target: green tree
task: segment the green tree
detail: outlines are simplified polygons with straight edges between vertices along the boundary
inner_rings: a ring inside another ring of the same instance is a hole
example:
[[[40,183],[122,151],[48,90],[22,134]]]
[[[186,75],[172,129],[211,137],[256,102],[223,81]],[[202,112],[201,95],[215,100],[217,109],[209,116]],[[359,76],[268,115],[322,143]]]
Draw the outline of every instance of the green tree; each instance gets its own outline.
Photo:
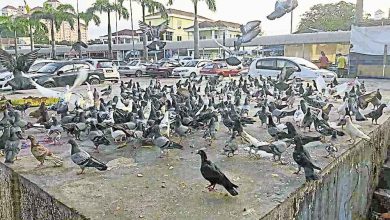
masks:
[[[0,28],[9,32],[13,34],[15,51],[15,56],[18,57],[18,38],[22,36],[26,36],[28,32],[29,22],[27,21],[29,20],[24,17],[4,16],[0,16]]]
[[[157,1],[153,0],[132,0],[134,1],[141,5],[142,11],[142,20],[145,24],[146,18],[146,12],[151,13],[155,13],[156,11],[160,13],[162,18],[166,20],[168,16],[167,11],[164,5],[161,3]],[[147,60],[148,60],[148,54],[147,41],[147,37],[145,33],[143,35],[143,51],[144,59]],[[171,4],[172,4],[171,0],[170,3]]]
[[[298,33],[311,32],[314,30],[329,31],[350,30],[353,23],[355,19],[355,4],[340,1],[340,2],[333,4],[317,4],[310,8],[310,10],[304,13],[298,27]]]
[[[81,33],[80,20],[83,20],[86,27],[88,28],[90,22],[93,21],[96,26],[99,26],[101,22],[100,18],[97,14],[96,16],[96,12],[94,11],[90,8],[91,9],[88,9],[84,12],[82,12],[78,13],[78,42],[80,46],[79,47],[79,55],[80,59],[82,57],[81,44]]]
[[[191,0],[193,4],[194,10],[194,35],[193,33],[194,39],[194,57],[195,59],[199,59],[200,58],[199,47],[199,31],[198,12],[198,3],[202,1],[204,1],[209,9],[210,10],[214,12],[217,10],[216,5],[216,0]],[[172,4],[173,2],[173,0],[169,0],[168,3],[168,4]]]
[[[116,5],[115,3],[110,3],[109,0],[96,0],[96,1],[89,10],[93,11],[91,12],[107,13],[108,23],[107,30],[108,28],[108,42],[109,58],[113,58],[112,49],[112,38],[111,17],[111,13],[116,12],[118,13],[119,17],[124,17],[122,18],[128,19],[129,18],[129,14],[127,9],[123,6],[123,0],[119,1]]]
[[[52,58],[56,58],[56,46],[55,41],[56,43],[55,34],[55,30],[59,30],[63,22],[67,22],[70,26],[73,31],[75,19],[75,11],[72,5],[68,4],[62,4],[55,8],[51,5],[47,3],[45,3],[43,9],[35,11],[32,13],[31,17],[36,20],[42,20],[40,19],[47,20],[50,24],[51,43],[52,51]]]

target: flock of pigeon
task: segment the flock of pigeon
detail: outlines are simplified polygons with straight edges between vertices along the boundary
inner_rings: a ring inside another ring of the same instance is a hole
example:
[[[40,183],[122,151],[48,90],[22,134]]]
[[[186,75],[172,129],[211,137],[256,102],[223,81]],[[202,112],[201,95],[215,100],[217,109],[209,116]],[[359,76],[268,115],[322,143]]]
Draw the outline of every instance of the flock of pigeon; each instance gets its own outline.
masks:
[[[307,181],[318,180],[320,175],[314,170],[322,170],[313,163],[307,145],[314,143],[321,145],[332,158],[338,150],[338,137],[348,135],[353,143],[360,138],[370,142],[370,138],[359,129],[359,122],[369,120],[377,124],[385,108],[380,91],[367,92],[364,83],[354,79],[341,84],[336,79],[327,84],[321,76],[309,83],[294,79],[290,80],[288,74],[284,69],[277,79],[245,77],[223,79],[223,77],[181,79],[172,85],[162,85],[158,79],[151,79],[149,85],[143,87],[131,79],[127,82],[121,82],[119,93],[115,94],[111,85],[100,91],[87,84],[85,95],[72,92],[75,86],[66,88],[65,92],[59,92],[36,85],[37,89],[43,96],[60,98],[59,102],[49,107],[43,103],[33,111],[29,111],[30,105],[14,106],[9,102],[2,108],[3,116],[0,122],[0,149],[5,158],[5,163],[15,163],[23,141],[28,138],[32,154],[39,162],[39,166],[44,166],[45,161],[61,167],[64,161],[43,145],[60,144],[63,137],[71,147],[71,160],[81,168],[81,175],[90,166],[102,171],[107,170],[107,165],[90,155],[80,141],[90,141],[94,144],[96,153],[104,145],[116,144],[120,149],[137,142],[139,146],[154,146],[161,149],[161,157],[168,155],[169,149],[181,149],[194,146],[183,146],[182,140],[196,132],[201,132],[206,146],[197,152],[201,157],[201,174],[210,184],[207,188],[212,192],[217,184],[221,185],[233,196],[237,195],[238,186],[231,182],[218,167],[207,158],[206,151],[215,141],[217,132],[228,132],[230,138],[220,150],[228,157],[234,157],[240,149],[247,151],[249,155],[260,158],[270,157],[283,165],[282,156],[290,146],[294,146],[293,158],[298,166],[297,174],[303,169]],[[261,141],[249,134],[245,129],[250,125],[255,126],[259,133],[268,133],[270,138],[268,142]],[[46,139],[39,140],[28,132],[30,128],[46,132]],[[338,121],[330,122],[330,112],[338,113]],[[338,100],[342,100],[340,106],[335,106],[329,102]],[[30,118],[25,119],[28,110]],[[366,109],[367,115],[361,112]]]

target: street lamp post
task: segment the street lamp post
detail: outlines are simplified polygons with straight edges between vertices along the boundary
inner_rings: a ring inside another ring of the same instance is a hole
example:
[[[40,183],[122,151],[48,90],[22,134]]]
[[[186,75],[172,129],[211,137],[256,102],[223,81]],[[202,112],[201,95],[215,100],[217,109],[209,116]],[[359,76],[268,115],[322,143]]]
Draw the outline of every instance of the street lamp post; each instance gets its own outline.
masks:
[[[290,23],[291,21],[290,26],[290,34],[294,33],[293,32],[293,9],[291,12],[291,19]]]

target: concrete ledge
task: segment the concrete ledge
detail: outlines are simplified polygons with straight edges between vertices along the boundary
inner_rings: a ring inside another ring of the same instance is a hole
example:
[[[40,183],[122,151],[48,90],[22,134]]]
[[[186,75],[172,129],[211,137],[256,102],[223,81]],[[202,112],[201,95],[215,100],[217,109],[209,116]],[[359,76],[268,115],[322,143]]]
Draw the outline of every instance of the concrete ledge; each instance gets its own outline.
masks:
[[[286,200],[271,211],[262,219],[266,220],[285,219],[349,219],[353,220],[366,219],[371,203],[373,193],[377,186],[380,172],[383,162],[387,155],[387,150],[390,143],[390,120],[387,121],[370,133],[371,143],[362,141],[348,150],[322,171],[322,179],[315,182],[306,183],[289,196]]]
[[[61,220],[62,219],[83,220],[87,218],[79,214],[77,211],[66,206],[32,182],[18,174],[0,162],[0,219],[4,220],[21,219]]]

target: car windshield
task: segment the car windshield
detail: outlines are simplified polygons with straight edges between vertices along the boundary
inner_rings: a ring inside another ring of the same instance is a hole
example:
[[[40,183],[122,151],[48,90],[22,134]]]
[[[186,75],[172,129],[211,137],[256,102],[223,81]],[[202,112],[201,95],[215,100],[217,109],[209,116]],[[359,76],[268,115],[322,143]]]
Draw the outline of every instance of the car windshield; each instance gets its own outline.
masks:
[[[113,67],[113,63],[110,61],[99,61],[97,66],[99,67],[97,68],[111,68]]]
[[[206,69],[213,69],[214,67],[214,63],[211,63],[206,65],[203,67]]]
[[[133,61],[129,63],[128,66],[136,66],[138,62],[139,61]]]
[[[314,64],[304,59],[300,58],[294,58],[293,61],[295,61],[298,65],[306,67],[313,70],[318,70],[319,68]]]
[[[48,64],[39,69],[37,72],[40,73],[52,74],[53,73],[57,70],[63,66],[63,65],[56,63],[51,63],[49,64]]]
[[[196,67],[196,65],[197,65],[199,61],[191,61],[187,62],[184,66],[185,67]]]

